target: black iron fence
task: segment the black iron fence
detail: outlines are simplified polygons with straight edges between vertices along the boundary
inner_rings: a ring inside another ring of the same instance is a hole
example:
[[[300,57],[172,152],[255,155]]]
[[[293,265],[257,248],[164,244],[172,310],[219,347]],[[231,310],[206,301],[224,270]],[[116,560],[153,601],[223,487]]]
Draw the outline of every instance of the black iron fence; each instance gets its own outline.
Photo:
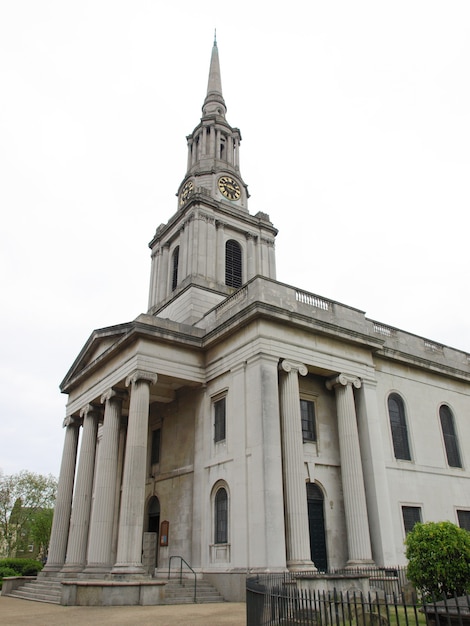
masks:
[[[363,580],[368,578],[369,591],[353,590],[321,589],[316,575],[304,573],[300,575],[287,574],[253,576],[248,578],[246,592],[247,626],[470,626],[470,596],[448,599],[420,600],[408,584],[404,567],[390,570],[371,570],[366,576],[363,569],[358,575]],[[332,575],[322,576],[325,585],[342,576],[339,571]],[[351,584],[351,571],[344,574]]]

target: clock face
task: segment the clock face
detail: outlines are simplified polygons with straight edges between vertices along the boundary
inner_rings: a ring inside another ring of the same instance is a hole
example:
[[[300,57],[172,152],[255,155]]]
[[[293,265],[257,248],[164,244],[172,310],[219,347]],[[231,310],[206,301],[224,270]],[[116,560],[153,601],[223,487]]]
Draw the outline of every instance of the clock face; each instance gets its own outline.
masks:
[[[184,204],[193,191],[194,189],[194,183],[191,181],[187,181],[183,187],[181,192],[180,199],[180,205]]]
[[[218,181],[218,187],[221,193],[227,198],[232,201],[238,200],[241,195],[241,190],[239,184],[232,178],[228,176],[221,176]]]

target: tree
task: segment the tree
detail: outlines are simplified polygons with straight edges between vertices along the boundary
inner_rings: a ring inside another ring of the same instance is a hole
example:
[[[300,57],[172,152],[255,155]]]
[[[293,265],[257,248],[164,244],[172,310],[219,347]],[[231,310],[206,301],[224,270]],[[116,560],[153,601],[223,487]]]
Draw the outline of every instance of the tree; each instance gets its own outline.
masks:
[[[52,526],[53,514],[53,508],[44,508],[36,513],[32,521],[31,528],[31,537],[38,550],[38,557],[44,560],[47,556]]]
[[[451,597],[455,595],[462,595],[470,590],[470,533],[449,521],[437,522],[417,523],[408,534],[405,541],[407,558],[409,562],[407,570],[408,578],[424,596],[442,596]]]
[[[4,556],[11,557],[16,555],[17,550],[24,550],[26,545],[31,542],[31,532],[34,525],[34,521],[41,511],[53,508],[57,486],[57,480],[51,475],[45,476],[24,470],[16,474],[5,475],[0,471],[0,551]]]

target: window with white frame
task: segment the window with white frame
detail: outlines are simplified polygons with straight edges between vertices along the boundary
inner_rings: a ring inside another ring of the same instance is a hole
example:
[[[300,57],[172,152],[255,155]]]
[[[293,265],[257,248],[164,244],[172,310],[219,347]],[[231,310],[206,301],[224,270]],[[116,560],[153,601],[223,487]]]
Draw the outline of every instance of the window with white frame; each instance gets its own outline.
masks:
[[[451,467],[462,467],[457,436],[455,428],[454,419],[451,409],[446,405],[442,405],[439,410],[439,414],[442,431],[448,464]]]
[[[215,400],[213,404],[214,433],[214,443],[218,443],[224,441],[226,438],[226,398],[222,396],[222,398]]]
[[[415,524],[422,521],[421,512],[421,507],[415,506],[402,506],[402,512],[405,534],[408,534],[413,528]]]
[[[315,412],[315,404],[312,400],[302,399],[300,401],[301,418],[303,441],[306,442],[315,442],[317,439],[316,433]]]
[[[214,502],[214,544],[224,544],[228,543],[228,495],[225,487],[219,487],[215,495]]]
[[[405,408],[403,400],[398,394],[392,393],[388,399],[388,408],[393,444],[395,459],[411,460],[410,446],[409,445]]]

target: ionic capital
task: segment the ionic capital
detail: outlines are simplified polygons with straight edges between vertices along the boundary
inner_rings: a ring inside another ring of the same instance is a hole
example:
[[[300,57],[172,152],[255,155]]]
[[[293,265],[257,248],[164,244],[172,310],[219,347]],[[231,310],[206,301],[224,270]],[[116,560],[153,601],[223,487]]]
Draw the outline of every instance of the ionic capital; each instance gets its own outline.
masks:
[[[101,407],[97,406],[90,403],[84,406],[80,411],[80,418],[84,418],[88,416],[89,415],[92,417],[100,417],[101,415]]]
[[[361,381],[358,377],[350,376],[342,373],[326,381],[326,386],[329,391],[337,387],[346,387],[347,385],[351,385],[357,389],[359,389],[362,385]]]
[[[151,385],[155,384],[158,378],[157,374],[149,372],[142,370],[135,370],[132,374],[128,376],[125,382],[126,387],[128,387],[132,384],[133,385],[138,382],[141,381],[147,382]]]
[[[113,399],[121,402],[127,397],[127,392],[120,390],[116,390],[112,388],[103,393],[99,401],[103,404]]]
[[[279,369],[287,373],[293,372],[297,372],[300,376],[305,376],[308,372],[306,365],[296,362],[289,361],[284,359],[279,365]]]
[[[74,416],[69,416],[65,418],[64,418],[62,426],[63,426],[63,428],[71,426],[80,426],[81,422],[82,421]]]

